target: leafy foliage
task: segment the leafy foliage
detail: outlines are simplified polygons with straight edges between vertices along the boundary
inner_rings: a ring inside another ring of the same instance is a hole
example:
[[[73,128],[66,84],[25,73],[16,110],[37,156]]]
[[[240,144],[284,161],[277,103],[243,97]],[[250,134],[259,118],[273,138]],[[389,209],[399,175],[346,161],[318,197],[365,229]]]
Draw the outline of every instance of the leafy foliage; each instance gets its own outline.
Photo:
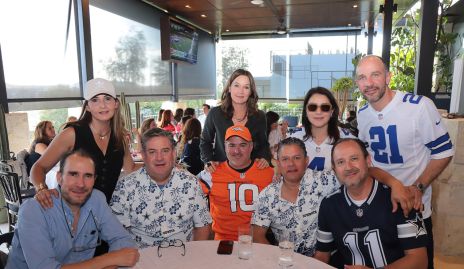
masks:
[[[349,91],[353,89],[354,85],[353,79],[350,77],[343,77],[341,78],[336,80],[332,87],[332,91],[336,94],[334,94],[339,104],[340,108],[340,113],[343,114],[346,108],[347,104]]]
[[[135,83],[144,81],[144,76],[141,70],[146,67],[146,57],[145,53],[146,49],[145,37],[142,31],[131,31],[128,35],[121,37],[115,48],[116,55],[115,59],[110,59],[104,66],[105,69],[110,79],[114,81]]]
[[[390,85],[392,89],[410,92],[414,92],[414,84],[416,64],[415,62],[416,58],[417,34],[415,25],[408,27],[398,27],[393,29],[391,42],[392,48],[390,59],[390,70],[392,74]]]
[[[248,61],[248,56],[249,50],[245,48],[235,47],[223,47],[222,52],[222,74],[219,75],[223,78],[220,81],[219,79],[217,87],[219,92],[222,92],[222,87],[226,84],[229,77],[235,70],[240,68],[244,69],[248,69],[249,66]]]

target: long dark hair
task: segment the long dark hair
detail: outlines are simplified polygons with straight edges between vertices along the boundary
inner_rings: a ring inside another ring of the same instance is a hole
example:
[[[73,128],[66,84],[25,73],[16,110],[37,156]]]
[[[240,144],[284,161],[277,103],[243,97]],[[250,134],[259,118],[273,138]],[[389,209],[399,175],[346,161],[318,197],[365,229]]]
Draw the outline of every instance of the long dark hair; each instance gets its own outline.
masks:
[[[278,122],[278,121],[280,117],[276,112],[272,111],[268,111],[266,114],[267,128],[267,134],[268,138],[271,131],[271,128],[272,124]]]
[[[34,132],[34,138],[33,142],[29,151],[31,152],[35,150],[35,148],[36,144],[41,143],[42,143],[48,146],[51,142],[53,138],[54,137],[48,137],[46,133],[47,126],[48,124],[52,125],[54,124],[50,121],[42,121],[37,124],[37,125]]]
[[[340,139],[340,135],[338,127],[339,123],[338,124],[339,107],[332,93],[328,89],[321,87],[316,87],[309,90],[306,95],[304,101],[303,105],[302,118],[302,123],[305,130],[305,134],[303,138],[305,141],[312,136],[311,128],[311,124],[307,116],[307,107],[309,100],[314,94],[318,94],[323,95],[327,97],[332,107],[333,111],[328,123],[328,135],[332,140],[332,144]]]
[[[250,84],[250,95],[247,101],[247,111],[249,115],[257,113],[258,109],[257,103],[259,98],[257,93],[254,79],[252,75],[249,71],[242,69],[238,69],[233,72],[229,78],[227,83],[222,91],[220,104],[221,110],[225,113],[227,117],[232,118],[234,110],[232,103],[232,99],[230,93],[230,88],[234,80],[238,77],[242,75],[247,76],[249,80]]]
[[[181,108],[177,108],[175,112],[174,119],[176,122],[180,122],[184,112],[185,111]]]
[[[201,134],[201,124],[199,120],[195,118],[190,118],[192,119],[187,120],[183,128],[183,134],[181,139],[181,143],[184,145],[190,140],[196,137],[199,138]]]
[[[172,110],[164,110],[163,115],[162,113],[161,123],[160,127],[163,128],[169,125],[171,125]]]

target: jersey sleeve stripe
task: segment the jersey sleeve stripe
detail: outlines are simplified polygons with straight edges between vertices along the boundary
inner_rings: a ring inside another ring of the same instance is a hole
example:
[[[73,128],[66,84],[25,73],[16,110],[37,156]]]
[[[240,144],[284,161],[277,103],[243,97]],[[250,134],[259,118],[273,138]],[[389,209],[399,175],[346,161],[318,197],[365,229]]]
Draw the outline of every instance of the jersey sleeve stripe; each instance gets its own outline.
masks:
[[[432,150],[431,153],[433,155],[438,154],[445,151],[452,149],[452,143],[450,140],[449,142],[443,145],[438,148]]]
[[[445,142],[450,140],[449,134],[447,133],[445,133],[445,134],[441,136],[435,140],[430,142],[424,145],[427,147],[432,150],[436,147]]]
[[[398,238],[416,238],[418,234],[418,230],[416,226],[412,224],[408,223],[404,224],[401,224],[397,225]]]
[[[326,243],[330,243],[334,241],[333,234],[330,232],[328,232],[322,231],[318,229],[317,232],[317,239],[319,242]]]
[[[368,108],[368,104],[365,105],[359,109],[358,114],[362,111]]]

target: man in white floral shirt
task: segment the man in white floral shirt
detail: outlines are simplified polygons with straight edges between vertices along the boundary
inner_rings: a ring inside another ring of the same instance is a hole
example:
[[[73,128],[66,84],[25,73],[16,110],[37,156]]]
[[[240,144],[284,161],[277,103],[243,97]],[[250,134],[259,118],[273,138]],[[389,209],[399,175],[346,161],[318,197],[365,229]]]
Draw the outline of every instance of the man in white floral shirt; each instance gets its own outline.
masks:
[[[140,248],[159,245],[164,241],[172,242],[178,239],[183,241],[200,240],[207,240],[210,232],[211,217],[209,213],[206,199],[196,178],[187,171],[175,167],[176,152],[175,147],[175,142],[171,134],[158,128],[154,128],[142,134],[142,156],[145,166],[120,179],[117,184],[110,203],[113,212],[130,233]]]
[[[339,188],[339,183],[332,170],[316,171],[307,168],[309,159],[307,155],[306,148],[303,142],[297,138],[290,137],[283,140],[279,143],[277,154],[277,162],[279,170],[282,175],[282,180],[273,183],[267,187],[259,194],[259,198],[252,218],[254,242],[270,244],[265,236],[268,228],[272,229],[277,241],[285,234],[291,236],[295,241],[295,251],[308,256],[313,256],[315,250],[318,212],[320,204],[323,198]]]

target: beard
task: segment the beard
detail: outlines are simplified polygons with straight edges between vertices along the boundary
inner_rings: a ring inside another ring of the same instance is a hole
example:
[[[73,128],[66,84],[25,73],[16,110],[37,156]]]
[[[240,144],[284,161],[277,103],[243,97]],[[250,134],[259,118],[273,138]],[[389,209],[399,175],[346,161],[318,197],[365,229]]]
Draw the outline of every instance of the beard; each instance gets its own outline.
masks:
[[[362,92],[363,97],[370,103],[375,103],[382,99],[384,96],[386,92],[386,85],[382,86],[384,87],[371,86],[373,87],[366,87],[365,86],[364,91],[372,90],[372,89],[376,90],[377,94],[378,95],[372,96],[368,96]]]
[[[91,189],[81,200],[80,198],[78,199],[73,197],[68,190],[65,190],[61,189],[61,194],[63,199],[65,200],[68,205],[73,206],[80,207],[85,204],[85,203],[89,198],[90,197],[92,192]]]

